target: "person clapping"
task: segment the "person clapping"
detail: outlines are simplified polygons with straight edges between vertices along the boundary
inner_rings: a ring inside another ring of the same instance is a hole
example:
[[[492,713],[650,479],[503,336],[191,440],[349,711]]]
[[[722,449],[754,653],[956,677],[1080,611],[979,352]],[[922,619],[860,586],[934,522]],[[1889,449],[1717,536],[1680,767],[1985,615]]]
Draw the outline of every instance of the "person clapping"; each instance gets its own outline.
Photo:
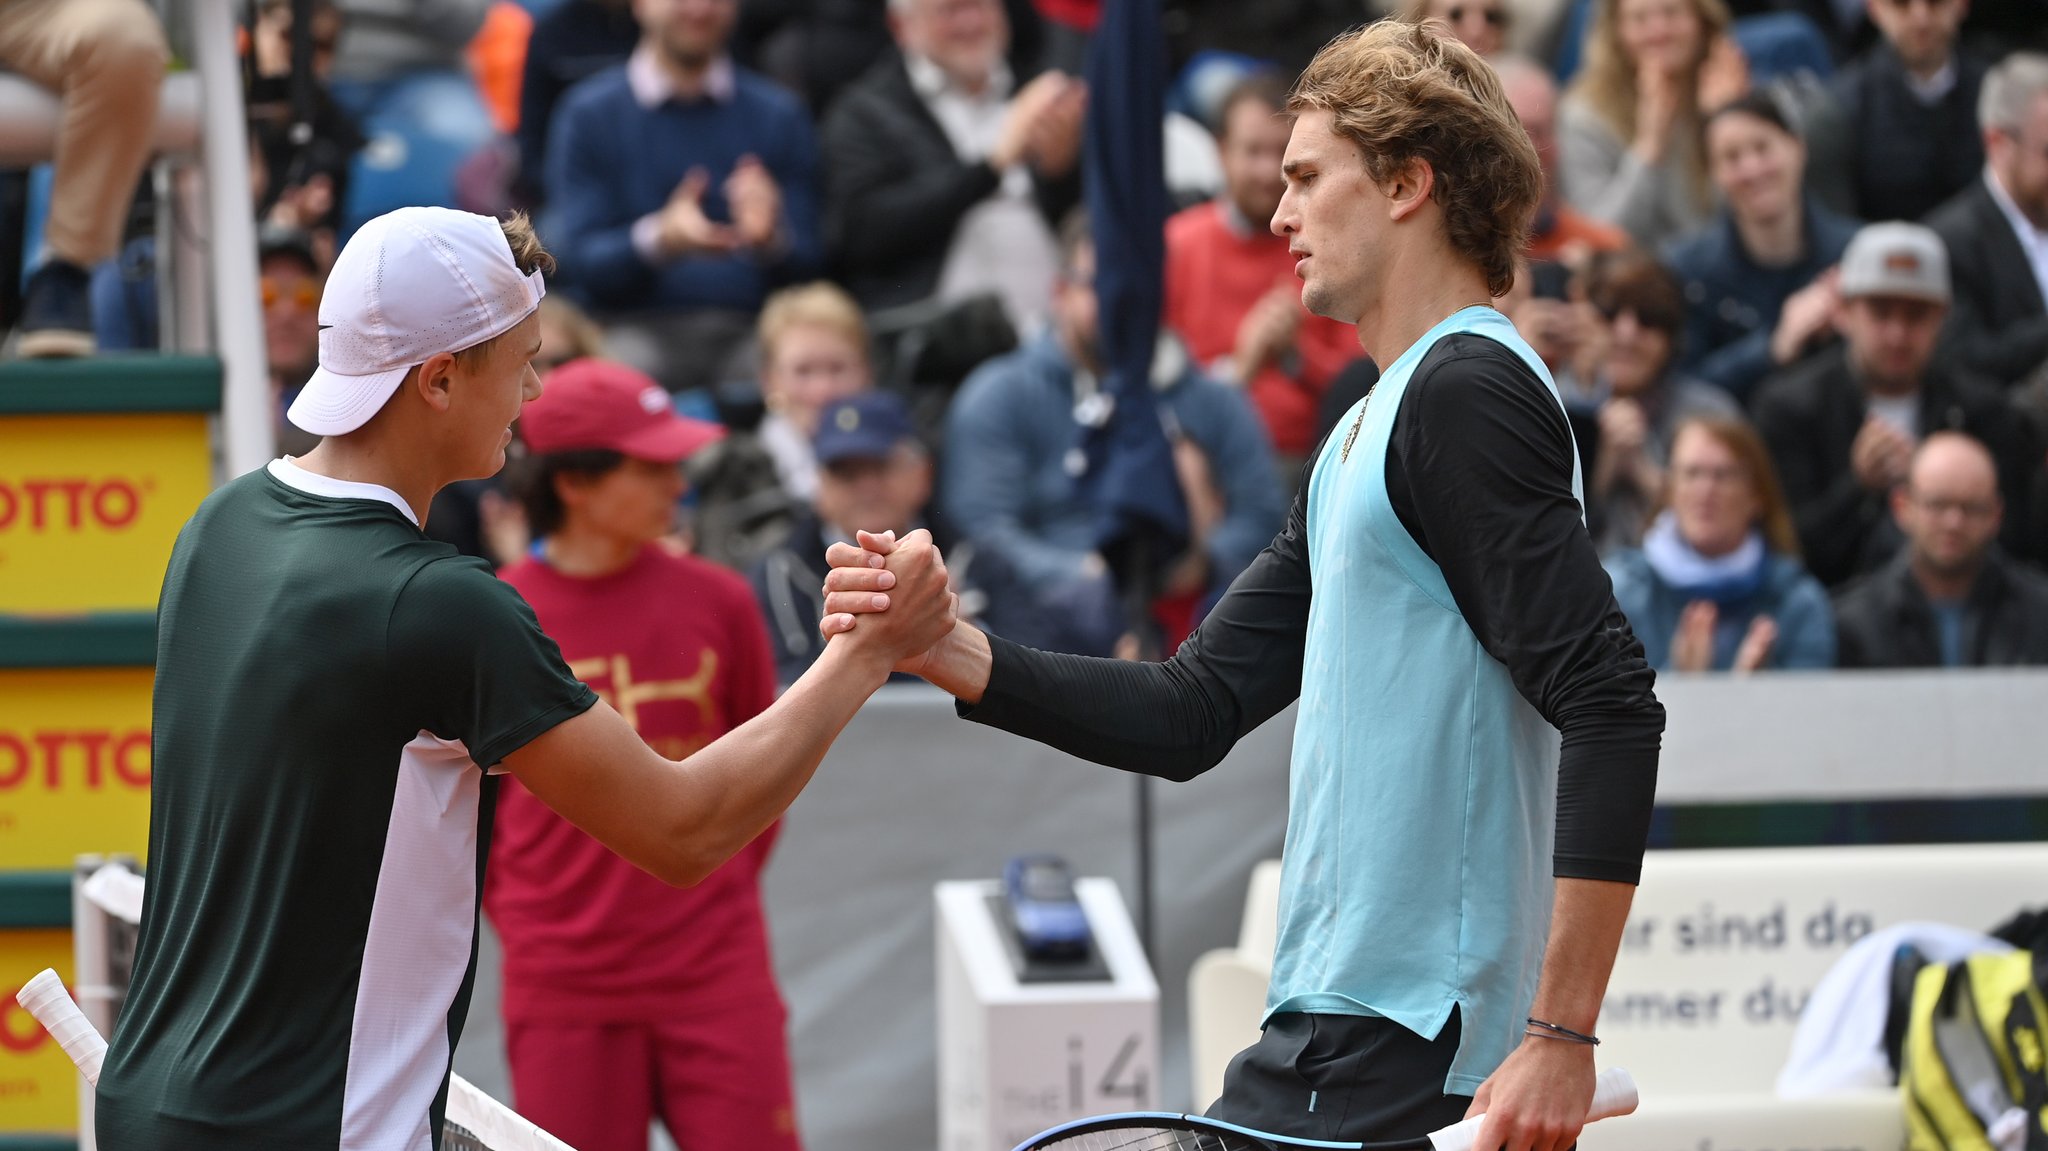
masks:
[[[1665,506],[1652,522],[1641,549],[1618,553],[1607,562],[1616,600],[1642,640],[1647,658],[1658,670],[1750,672],[1762,669],[1826,668],[1834,663],[1835,639],[1827,595],[1800,563],[1796,533],[1764,445],[1747,423],[1723,419],[1695,419],[1680,426],[1673,446]]]

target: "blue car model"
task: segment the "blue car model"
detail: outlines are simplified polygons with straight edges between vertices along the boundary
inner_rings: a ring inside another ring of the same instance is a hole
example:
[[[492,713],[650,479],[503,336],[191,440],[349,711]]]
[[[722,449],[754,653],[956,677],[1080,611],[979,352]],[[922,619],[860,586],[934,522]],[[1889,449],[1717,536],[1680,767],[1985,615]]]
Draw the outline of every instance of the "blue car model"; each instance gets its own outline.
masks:
[[[1087,918],[1076,897],[1071,873],[1063,858],[1049,855],[1029,855],[1012,858],[1005,867],[1004,887],[1014,929],[1026,958],[1041,960],[1080,960],[1090,952],[1090,931]]]

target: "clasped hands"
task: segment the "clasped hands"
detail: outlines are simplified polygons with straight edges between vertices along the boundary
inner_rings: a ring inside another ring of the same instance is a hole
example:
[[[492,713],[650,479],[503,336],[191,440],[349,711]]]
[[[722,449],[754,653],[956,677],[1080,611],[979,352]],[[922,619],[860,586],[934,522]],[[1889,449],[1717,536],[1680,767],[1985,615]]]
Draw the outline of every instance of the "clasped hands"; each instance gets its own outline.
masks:
[[[731,216],[730,222],[715,221],[705,211],[703,200],[711,185],[711,177],[703,168],[692,168],[679,183],[658,215],[657,243],[664,254],[672,258],[700,255],[723,255],[747,249],[774,251],[785,239],[781,189],[765,165],[754,155],[742,156],[721,188]]]
[[[825,581],[824,614],[818,626],[829,643],[846,643],[888,653],[892,671],[924,675],[936,649],[953,631],[958,620],[959,596],[953,592],[944,561],[929,532],[919,528],[898,539],[894,533],[857,532],[858,544],[836,542],[826,552],[831,569]]]

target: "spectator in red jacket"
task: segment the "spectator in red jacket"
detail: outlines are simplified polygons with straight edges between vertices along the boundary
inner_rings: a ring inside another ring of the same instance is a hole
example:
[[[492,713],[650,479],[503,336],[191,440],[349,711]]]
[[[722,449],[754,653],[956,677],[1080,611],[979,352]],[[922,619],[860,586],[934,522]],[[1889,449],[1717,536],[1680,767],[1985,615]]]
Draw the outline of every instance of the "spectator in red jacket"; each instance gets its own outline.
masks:
[[[677,890],[626,862],[508,778],[500,793],[484,904],[504,943],[503,1012],[514,1095],[521,1113],[583,1151],[646,1151],[650,1119],[659,1117],[678,1145],[696,1151],[797,1151],[783,1005],[772,970],[758,881],[774,837],[773,827],[695,887]],[[774,661],[750,588],[737,574],[664,547],[684,485],[680,463],[723,433],[714,425],[679,418],[654,380],[616,363],[584,358],[551,373],[543,396],[523,409],[520,429],[535,458],[525,497],[540,552],[501,573],[525,598],[575,674],[598,692],[662,755],[682,759],[768,707],[775,695]]]
[[[1280,165],[1292,124],[1280,115],[1288,86],[1278,74],[1259,73],[1241,82],[1224,100],[1218,116],[1218,142],[1225,187],[1218,199],[1177,213],[1167,224],[1165,322],[1213,378],[1245,385],[1264,422],[1284,473],[1291,475],[1313,445],[1319,401],[1333,376],[1361,353],[1352,327],[1308,313],[1302,306],[1287,241],[1267,228],[1284,188]]]

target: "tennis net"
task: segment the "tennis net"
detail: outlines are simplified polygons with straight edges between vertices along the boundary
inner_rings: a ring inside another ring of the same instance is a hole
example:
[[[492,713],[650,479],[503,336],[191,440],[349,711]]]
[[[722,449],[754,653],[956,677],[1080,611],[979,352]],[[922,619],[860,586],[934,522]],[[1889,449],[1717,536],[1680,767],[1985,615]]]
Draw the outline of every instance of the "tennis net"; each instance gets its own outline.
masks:
[[[95,868],[89,876],[81,876],[75,908],[81,929],[76,931],[79,983],[92,982],[92,1002],[114,1005],[124,997],[133,951],[134,928],[139,923],[144,883],[141,877],[120,864]],[[569,1147],[456,1074],[451,1076],[441,1151],[574,1151]],[[17,999],[46,1027],[75,1062],[88,1083],[95,1082],[107,1044],[91,1019],[79,1008],[54,972],[46,971],[26,983]],[[89,1122],[82,1125],[78,1151],[96,1151]]]

